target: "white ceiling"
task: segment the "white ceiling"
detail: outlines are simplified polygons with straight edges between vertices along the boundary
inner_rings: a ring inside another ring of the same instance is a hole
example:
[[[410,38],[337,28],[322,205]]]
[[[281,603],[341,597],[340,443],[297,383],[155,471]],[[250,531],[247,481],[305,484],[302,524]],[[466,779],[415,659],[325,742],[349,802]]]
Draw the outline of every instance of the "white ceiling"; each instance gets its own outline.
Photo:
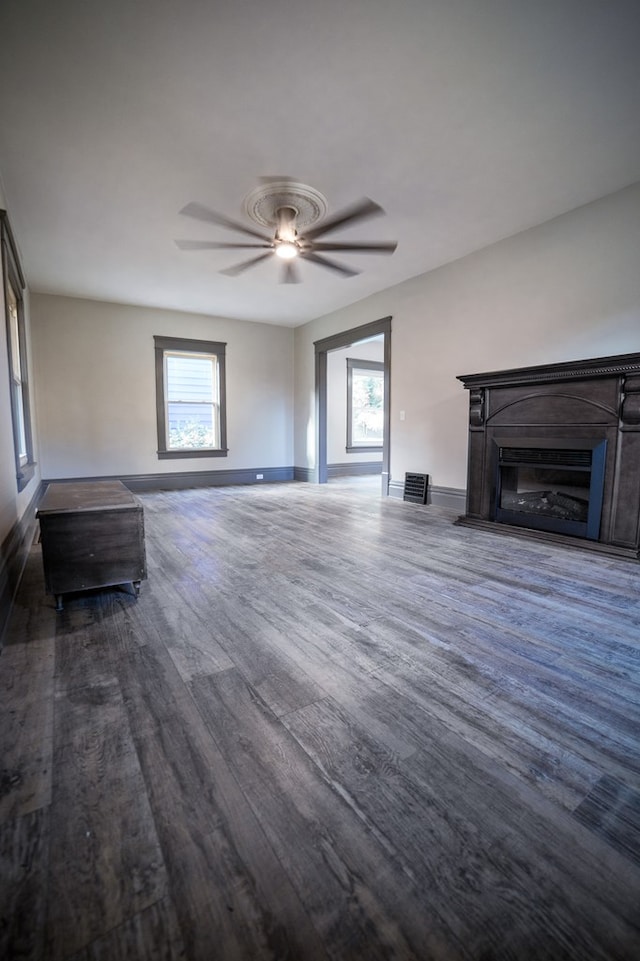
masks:
[[[33,290],[177,309],[295,326],[640,180],[640,2],[634,0],[111,0],[2,0],[0,21],[0,172],[27,279]],[[270,259],[234,279],[218,272],[245,258],[244,251],[178,251],[175,238],[241,241],[243,237],[178,215],[185,203],[199,201],[235,219],[243,219],[242,201],[262,176],[280,175],[311,185],[328,199],[330,214],[366,195],[383,206],[387,215],[330,235],[330,240],[398,240],[394,256],[339,255],[363,273],[347,280],[307,262],[300,265],[303,284],[279,285],[280,265]]]

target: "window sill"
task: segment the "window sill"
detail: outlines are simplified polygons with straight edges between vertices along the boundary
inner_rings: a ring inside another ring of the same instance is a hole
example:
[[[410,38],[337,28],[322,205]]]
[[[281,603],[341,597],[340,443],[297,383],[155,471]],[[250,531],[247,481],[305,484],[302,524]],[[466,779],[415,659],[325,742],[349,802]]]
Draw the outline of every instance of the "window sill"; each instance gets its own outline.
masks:
[[[382,453],[383,449],[383,445],[359,445],[357,446],[347,446],[345,449],[347,453],[370,453],[377,452]]]
[[[173,450],[157,451],[158,459],[204,458],[221,457],[226,457],[228,453],[228,449],[209,449],[195,448],[191,450]]]
[[[35,462],[31,462],[26,464],[20,468],[16,476],[17,480],[17,486],[19,492],[26,488],[26,487],[35,475]]]

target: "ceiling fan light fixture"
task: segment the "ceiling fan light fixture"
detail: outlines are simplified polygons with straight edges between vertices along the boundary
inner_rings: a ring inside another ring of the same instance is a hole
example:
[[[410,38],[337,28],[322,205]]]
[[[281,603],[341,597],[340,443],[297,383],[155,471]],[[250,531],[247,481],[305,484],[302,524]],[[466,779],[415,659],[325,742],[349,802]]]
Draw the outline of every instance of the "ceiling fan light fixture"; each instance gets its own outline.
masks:
[[[287,241],[282,241],[276,246],[275,251],[276,255],[285,260],[289,260],[298,256],[299,250],[295,243]]]
[[[398,245],[395,241],[379,242],[356,242],[320,239],[345,226],[351,226],[384,213],[382,207],[369,198],[365,197],[325,219],[320,218],[321,213],[326,212],[326,202],[318,192],[289,180],[266,178],[267,182],[249,195],[245,201],[245,214],[258,224],[269,227],[273,232],[269,235],[230,218],[197,202],[188,203],[179,213],[204,222],[219,226],[251,238],[252,242],[234,242],[195,240],[175,241],[179,248],[185,250],[259,249],[265,252],[219,272],[234,277],[275,254],[285,262],[281,274],[281,283],[299,283],[299,276],[293,261],[298,257],[345,277],[352,277],[360,272],[326,255],[332,252],[351,254],[392,254]]]

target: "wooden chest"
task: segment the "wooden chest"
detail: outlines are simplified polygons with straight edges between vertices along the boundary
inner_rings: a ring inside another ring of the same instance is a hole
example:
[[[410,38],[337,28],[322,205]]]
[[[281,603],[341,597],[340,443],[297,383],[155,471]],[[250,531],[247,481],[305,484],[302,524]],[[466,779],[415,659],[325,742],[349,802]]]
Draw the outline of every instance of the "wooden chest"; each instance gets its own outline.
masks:
[[[93,482],[50,483],[36,512],[40,525],[46,590],[56,596],[56,610],[62,610],[62,596],[67,593],[116,585],[132,583],[137,597],[141,580],[146,578],[143,508],[133,494],[119,481],[97,481]]]

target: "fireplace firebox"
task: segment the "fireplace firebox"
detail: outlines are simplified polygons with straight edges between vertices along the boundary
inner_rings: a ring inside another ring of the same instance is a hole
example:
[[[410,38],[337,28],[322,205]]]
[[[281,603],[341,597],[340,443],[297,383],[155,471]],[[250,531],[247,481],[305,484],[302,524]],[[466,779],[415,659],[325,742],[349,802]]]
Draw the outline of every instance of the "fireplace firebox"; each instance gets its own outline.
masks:
[[[499,447],[495,511],[495,518],[498,522],[598,540],[600,529],[607,441],[603,440],[591,448],[566,446],[563,441],[559,447],[547,446],[549,442],[543,440],[528,446],[526,442],[520,442],[518,446]]]
[[[458,523],[559,540],[638,559],[640,548],[640,354],[635,354],[458,377],[469,391],[469,445],[466,513]]]

